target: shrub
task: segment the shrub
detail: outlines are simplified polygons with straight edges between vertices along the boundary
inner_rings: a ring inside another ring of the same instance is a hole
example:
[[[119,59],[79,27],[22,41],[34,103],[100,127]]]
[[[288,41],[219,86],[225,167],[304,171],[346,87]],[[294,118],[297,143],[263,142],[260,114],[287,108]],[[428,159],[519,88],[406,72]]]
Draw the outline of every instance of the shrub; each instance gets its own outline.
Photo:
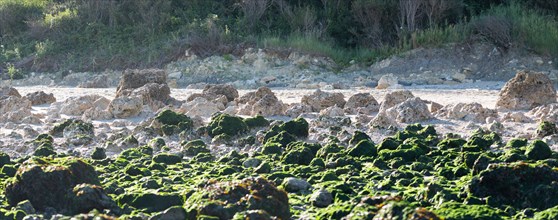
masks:
[[[471,23],[474,35],[485,39],[499,47],[504,49],[508,49],[512,43],[512,37],[511,33],[512,27],[512,23],[508,18],[501,16],[487,15],[480,17],[476,20]]]

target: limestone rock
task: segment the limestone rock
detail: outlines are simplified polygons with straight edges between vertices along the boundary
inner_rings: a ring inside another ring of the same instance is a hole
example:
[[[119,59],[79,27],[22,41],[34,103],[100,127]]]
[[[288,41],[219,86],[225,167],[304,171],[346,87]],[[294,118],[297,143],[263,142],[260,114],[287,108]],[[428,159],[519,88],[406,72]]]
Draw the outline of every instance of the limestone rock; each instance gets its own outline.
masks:
[[[320,115],[322,116],[335,117],[341,117],[345,115],[343,109],[336,106],[333,106],[326,108],[320,111]]]
[[[109,112],[116,118],[125,118],[137,116],[141,111],[142,110],[143,104],[142,98],[135,96],[131,96],[133,97],[122,97],[116,98],[110,102],[109,106],[108,107]]]
[[[311,186],[308,182],[302,179],[291,177],[289,177],[284,179],[283,184],[286,191],[291,192],[297,192],[309,189]]]
[[[516,74],[516,76],[507,82],[500,92],[496,106],[498,109],[511,110],[529,110],[535,107],[556,102],[556,91],[551,80],[545,74],[541,73],[526,71],[521,71]]]
[[[222,110],[224,110],[224,107],[222,103],[216,102],[218,103],[208,101],[207,99],[200,97],[198,97],[193,100],[189,102],[184,103],[180,108],[180,111],[184,113],[186,115],[190,117],[200,116],[203,117],[209,117],[213,114]]]
[[[206,85],[202,92],[202,94],[206,94],[223,95],[226,97],[229,102],[239,97],[238,91],[232,85],[224,84],[217,84],[213,85]]]
[[[553,104],[549,104],[541,106],[536,107],[529,111],[529,114],[533,116],[539,121],[548,121],[556,123],[558,123],[558,103],[551,103]]]
[[[90,79],[85,82],[80,83],[77,87],[80,88],[106,88],[110,87],[109,79],[107,75],[97,75]]]
[[[370,128],[381,129],[397,128],[398,126],[397,122],[392,118],[389,117],[386,113],[387,112],[380,112],[370,121],[369,126]]]
[[[419,98],[411,98],[395,106],[386,110],[387,115],[392,118],[394,118],[397,122],[406,123],[413,123],[427,120],[433,118],[427,106],[424,101]]]
[[[344,107],[346,102],[344,99],[344,95],[341,93],[330,93],[324,92],[319,89],[312,93],[313,94],[303,96],[301,102],[303,104],[308,105],[312,107],[312,111],[314,111],[318,112],[328,107],[335,106],[342,108]]]
[[[318,207],[322,207],[320,208],[326,207],[333,203],[333,196],[331,193],[324,189],[320,189],[313,193],[310,198],[310,201],[312,205]]]
[[[160,108],[164,107],[165,103],[166,103],[171,99],[170,94],[170,89],[168,85],[164,84],[148,83],[139,88],[135,89],[131,91],[130,96],[134,96],[141,97],[144,104],[148,104],[154,112]]]
[[[392,107],[409,99],[414,97],[414,96],[410,91],[406,90],[401,90],[397,91],[394,91],[387,94],[386,94],[384,99],[381,103],[379,112],[382,112]]]
[[[237,103],[242,104],[239,114],[249,115],[253,116],[258,115],[267,116],[282,115],[284,111],[285,107],[284,105],[269,88],[265,87],[260,87],[257,91],[248,93],[239,98],[236,99]]]
[[[374,112],[378,112],[380,107],[379,104],[375,98],[369,93],[359,93],[350,97],[344,107],[345,112],[349,114],[370,114]]]
[[[156,69],[134,70],[128,69],[123,72],[121,79],[117,88],[117,97],[121,96],[120,94],[127,90],[133,90],[141,87],[147,84],[151,83],[162,84],[166,84],[167,76],[164,70]]]
[[[312,112],[312,107],[308,105],[297,103],[289,106],[285,111],[285,115],[295,118],[300,116],[301,114],[308,113]]]
[[[376,87],[376,89],[393,89],[402,87],[398,84],[398,80],[397,77],[392,74],[386,74],[388,75],[384,75],[379,79],[378,84]]]
[[[33,116],[31,112],[31,102],[25,98],[14,96],[4,96],[0,98],[0,122],[11,122],[18,123],[22,122],[25,118]],[[28,121],[29,122],[36,123],[36,120]],[[39,122],[40,124],[40,119]]]
[[[3,86],[1,87],[0,88],[0,97],[5,96],[14,96],[20,98],[21,98],[21,96],[19,92],[14,88],[12,87]]]
[[[102,96],[96,95],[88,95],[84,96],[76,97],[71,97],[67,99],[62,103],[61,102],[59,113],[69,115],[76,116],[80,116],[89,109],[93,108],[97,108],[104,109],[108,106],[109,100]],[[56,108],[56,106],[51,106],[51,108]]]
[[[448,105],[437,111],[436,116],[451,119],[468,121],[472,121],[480,123],[486,122],[486,118],[491,117],[498,117],[496,110],[485,108],[479,103],[460,103],[456,104]]]
[[[56,100],[56,99],[52,93],[48,94],[42,91],[38,91],[36,92],[30,93],[25,96],[27,99],[31,101],[32,105],[36,105],[49,104],[57,101]]]

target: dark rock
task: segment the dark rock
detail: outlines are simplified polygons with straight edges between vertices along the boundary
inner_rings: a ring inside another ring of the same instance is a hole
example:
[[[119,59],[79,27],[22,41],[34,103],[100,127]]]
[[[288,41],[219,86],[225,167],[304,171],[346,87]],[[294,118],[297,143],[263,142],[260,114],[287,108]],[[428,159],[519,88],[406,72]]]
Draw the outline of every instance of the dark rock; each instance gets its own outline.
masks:
[[[48,94],[42,91],[36,91],[38,92],[29,93],[24,97],[31,101],[32,105],[36,105],[49,104],[57,101],[56,100],[56,99],[52,93]]]

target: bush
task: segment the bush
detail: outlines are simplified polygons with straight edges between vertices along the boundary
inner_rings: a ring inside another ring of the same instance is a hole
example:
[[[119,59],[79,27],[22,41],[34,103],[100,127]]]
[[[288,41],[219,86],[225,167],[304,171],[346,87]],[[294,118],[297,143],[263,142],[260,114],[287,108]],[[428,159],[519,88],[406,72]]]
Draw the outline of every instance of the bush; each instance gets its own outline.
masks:
[[[487,16],[482,16],[475,20],[471,22],[473,34],[480,37],[485,39],[499,47],[504,49],[508,49],[512,43],[512,37],[511,33],[512,27],[512,22],[505,17],[501,16],[485,15]]]

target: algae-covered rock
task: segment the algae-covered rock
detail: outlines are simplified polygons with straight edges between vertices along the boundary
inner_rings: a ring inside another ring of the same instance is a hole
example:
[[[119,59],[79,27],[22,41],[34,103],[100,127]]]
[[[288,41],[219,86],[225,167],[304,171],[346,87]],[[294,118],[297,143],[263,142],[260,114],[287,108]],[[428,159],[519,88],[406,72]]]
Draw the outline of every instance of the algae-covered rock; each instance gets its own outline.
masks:
[[[556,219],[558,219],[558,206],[554,206],[556,207],[553,207],[537,213],[534,215],[533,219],[538,220]]]
[[[287,194],[285,191],[277,189],[274,184],[262,178],[247,178],[239,181],[223,182],[210,184],[204,188],[197,191],[191,196],[187,200],[185,204],[187,210],[190,210],[198,216],[204,215],[217,217],[220,219],[231,219],[237,213],[250,210],[264,210],[272,216],[282,219],[289,219],[291,216]]]
[[[195,156],[201,153],[210,153],[210,151],[207,147],[207,146],[202,140],[198,139],[199,140],[193,140],[188,142],[184,142],[180,145],[182,145],[182,150],[186,156]]]
[[[353,135],[349,141],[350,146],[351,145],[355,145],[359,143],[360,141],[365,140],[371,140],[371,139],[366,133],[356,130]]]
[[[160,112],[154,119],[162,124],[161,127],[163,133],[167,135],[171,135],[175,133],[179,133],[180,131],[189,130],[193,129],[193,120],[189,117],[183,114],[177,113],[171,110],[167,109]]]
[[[183,207],[179,206],[175,206],[167,209],[161,212],[150,217],[149,220],[166,220],[185,219],[190,219],[187,217],[189,217],[188,213],[185,211]]]
[[[178,163],[179,163],[182,161],[182,157],[176,155],[164,153],[160,153],[162,154],[155,155],[152,160],[156,163],[163,163],[168,165],[172,165]]]
[[[544,121],[540,123],[536,131],[536,137],[541,138],[555,134],[557,134],[558,133],[558,129],[555,123],[547,121]]]
[[[361,140],[361,141],[357,143],[354,147],[350,148],[348,152],[349,155],[355,157],[362,157],[360,156],[368,157],[372,157],[377,155],[377,151],[375,146],[373,142],[369,140]]]
[[[310,196],[309,202],[314,206],[323,208],[329,206],[333,201],[333,195],[328,191],[324,189],[320,189],[316,191]]]
[[[487,220],[492,220],[503,219],[503,216],[506,216],[506,213],[498,209],[485,205],[465,205],[460,203],[454,202],[446,202],[441,205],[435,212],[442,217],[448,220],[474,219]]]
[[[558,205],[558,171],[550,167],[543,165],[533,165],[519,162],[508,164],[492,164],[476,178],[472,180],[469,189],[472,194],[480,198],[489,197],[493,203],[501,206],[508,205],[517,208],[529,208],[546,209]]]
[[[10,163],[11,162],[10,160],[10,156],[7,154],[3,152],[0,152],[0,167],[4,167],[3,166]]]
[[[133,207],[137,209],[145,209],[149,213],[162,211],[171,207],[176,206],[180,206],[184,204],[183,197],[176,193],[155,193],[151,192],[141,193],[129,193],[120,195],[116,200],[121,205],[126,204]]]
[[[289,133],[297,137],[304,138],[308,137],[309,125],[307,121],[303,118],[297,118],[290,121],[284,123],[279,126],[280,129]]]
[[[540,140],[536,140],[530,144],[526,149],[525,154],[529,160],[543,160],[548,158],[552,156],[552,151],[548,145],[544,142]]]
[[[269,126],[270,122],[262,116],[261,115],[257,115],[257,116],[249,118],[245,118],[244,121],[248,127],[253,128],[260,127],[264,127]]]
[[[223,134],[230,135],[228,136],[233,136],[244,133],[248,130],[248,126],[242,118],[225,114],[217,114],[212,117],[211,121],[208,125],[208,134],[213,137]]]
[[[9,204],[13,206],[22,201],[29,200],[35,209],[44,212],[47,207],[52,207],[59,211],[69,214],[76,214],[89,211],[93,208],[103,209],[106,208],[112,208],[110,200],[99,188],[100,183],[96,172],[92,166],[78,159],[68,158],[59,158],[50,160],[32,159],[25,162],[18,170],[15,178],[6,185],[5,194]],[[89,185],[77,186],[80,184],[93,184]],[[91,190],[87,190],[83,187],[89,187]],[[90,195],[92,189],[95,195]]]
[[[105,149],[100,147],[96,147],[93,151],[92,155],[91,153],[91,158],[95,160],[102,160],[106,158],[106,153]]]

